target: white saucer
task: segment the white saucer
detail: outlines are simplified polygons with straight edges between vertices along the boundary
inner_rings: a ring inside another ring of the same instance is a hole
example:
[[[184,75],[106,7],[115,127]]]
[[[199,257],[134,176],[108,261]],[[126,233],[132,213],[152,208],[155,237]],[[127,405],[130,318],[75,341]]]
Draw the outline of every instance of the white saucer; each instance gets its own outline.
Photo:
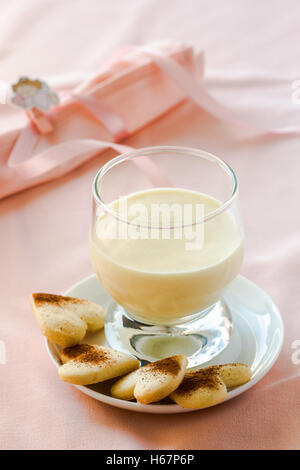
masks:
[[[253,283],[242,276],[238,276],[227,289],[224,297],[232,313],[234,327],[230,343],[218,356],[205,364],[205,366],[226,363],[236,362],[248,364],[251,368],[253,374],[251,381],[228,392],[225,402],[244,392],[255,384],[268,372],[275,362],[281,350],[284,334],[284,329],[281,316],[276,306],[268,295]],[[113,398],[108,395],[108,384],[102,383],[90,386],[75,386],[80,391],[100,401],[113,406],[133,411],[149,413],[185,413],[193,410],[185,409],[175,404],[156,404],[144,405],[134,402],[125,401]],[[111,300],[109,296],[103,289],[95,275],[93,275],[84,279],[66,291],[64,295],[87,299],[98,303],[106,308]],[[61,364],[59,357],[59,347],[46,339],[46,346],[51,359],[58,368]],[[104,330],[99,333],[87,335],[83,342],[103,345],[107,345],[104,335]]]

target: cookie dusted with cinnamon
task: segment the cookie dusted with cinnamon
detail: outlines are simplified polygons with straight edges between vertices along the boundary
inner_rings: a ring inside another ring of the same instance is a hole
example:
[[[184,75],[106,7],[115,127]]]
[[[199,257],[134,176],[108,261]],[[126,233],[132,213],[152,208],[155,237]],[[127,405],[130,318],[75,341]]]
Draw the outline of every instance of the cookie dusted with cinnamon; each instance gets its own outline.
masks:
[[[134,371],[117,380],[111,387],[110,394],[111,392],[112,397],[124,400],[134,400],[135,396],[134,395],[134,391],[140,371],[144,369],[142,367]]]
[[[186,367],[187,367],[188,361],[186,357],[182,355],[176,355],[149,364],[141,368],[137,377],[137,382],[134,389],[134,396],[139,403],[146,404],[159,401],[166,397],[176,389],[183,379]]]
[[[218,373],[213,367],[210,367],[186,373],[185,377],[180,385],[170,396],[173,401],[184,408],[197,409],[205,408],[213,406],[223,401],[227,395],[227,390],[225,384]]]
[[[251,379],[251,370],[248,365],[239,363],[229,363],[204,368],[186,373],[184,379],[178,389],[171,394],[171,399],[181,406],[187,408],[204,408],[212,406],[219,403],[225,399],[227,394],[227,388],[231,388],[245,384]]]
[[[65,347],[72,346],[82,341],[87,331],[92,332],[100,330],[104,325],[106,315],[104,309],[99,305],[93,302],[86,300],[45,293],[35,293],[30,296],[30,304],[43,335],[58,345]]]
[[[250,367],[248,365],[240,363],[230,363],[228,364],[224,364],[216,366],[212,366],[216,372],[217,371],[221,378],[224,382],[227,388],[231,388],[235,387],[240,386],[250,381],[252,375]]]
[[[138,368],[140,362],[132,356],[120,352],[104,346],[92,345],[83,344],[64,349],[61,354],[63,364],[59,369],[58,373],[62,381],[78,385],[90,385],[114,378],[125,374]]]
[[[182,355],[177,355],[154,362],[142,367],[136,371],[118,380],[111,388],[111,393],[113,397],[128,400],[136,399],[140,404],[146,404],[159,401],[168,396],[171,392],[177,388],[183,379],[186,367],[188,362],[186,357]]]

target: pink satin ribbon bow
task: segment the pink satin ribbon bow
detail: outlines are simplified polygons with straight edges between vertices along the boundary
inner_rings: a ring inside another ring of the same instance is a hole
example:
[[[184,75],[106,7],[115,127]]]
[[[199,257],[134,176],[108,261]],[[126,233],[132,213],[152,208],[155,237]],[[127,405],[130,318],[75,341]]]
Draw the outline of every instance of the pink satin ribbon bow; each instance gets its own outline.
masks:
[[[22,130],[14,146],[7,163],[11,170],[16,174],[22,174],[22,178],[36,178],[54,169],[72,161],[72,168],[78,165],[102,149],[111,148],[120,153],[129,151],[133,148],[118,143],[130,134],[123,119],[105,103],[93,96],[94,89],[98,89],[96,84],[93,90],[93,78],[82,84],[70,93],[62,95],[61,106],[66,106],[66,104],[75,101],[79,103],[103,125],[111,135],[112,142],[93,139],[80,138],[59,143],[51,146],[35,155],[32,155],[40,136],[34,127],[30,124]],[[219,119],[247,129],[252,134],[287,135],[300,133],[300,128],[293,127],[273,129],[269,128],[258,128],[255,124],[240,118],[216,101],[209,93],[202,78],[198,79],[193,71],[182,66],[169,54],[155,45],[134,48],[136,52],[149,59],[183,91],[185,96],[189,98],[197,105]],[[154,164],[145,158],[142,163],[143,169],[155,185],[168,185],[167,179]],[[50,111],[54,124],[58,106]]]

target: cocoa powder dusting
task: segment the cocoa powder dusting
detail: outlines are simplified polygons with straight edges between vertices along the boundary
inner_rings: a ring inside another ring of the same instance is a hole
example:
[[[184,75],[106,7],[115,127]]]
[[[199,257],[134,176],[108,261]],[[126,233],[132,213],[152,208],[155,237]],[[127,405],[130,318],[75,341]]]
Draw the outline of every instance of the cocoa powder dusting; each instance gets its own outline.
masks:
[[[148,371],[154,373],[156,372],[175,376],[178,374],[181,368],[177,358],[175,357],[171,357],[169,358],[163,359],[149,364],[143,368],[145,372]]]
[[[76,363],[81,364],[83,363],[87,365],[89,364],[93,365],[98,364],[102,364],[107,363],[112,361],[111,356],[109,353],[100,347],[97,347],[93,345],[85,344],[80,344],[73,347],[66,348],[62,351],[71,360],[73,359]]]
[[[100,349],[98,350],[95,349],[85,353],[78,359],[81,363],[91,364],[95,364],[99,365],[105,363],[111,362],[111,358],[109,354],[105,351]]]
[[[71,301],[77,303],[81,303],[81,299],[77,299],[75,298],[45,293],[34,293],[36,294],[32,294],[34,300],[36,304],[50,303],[56,305],[61,305],[65,302],[67,301],[67,302]]]
[[[220,378],[217,372],[218,368],[219,367],[215,367],[207,368],[194,371],[187,373],[184,378],[183,381],[177,390],[181,393],[188,394],[195,391],[200,388],[203,387],[214,389],[218,388],[220,383]]]
[[[92,350],[94,350],[94,346],[87,344],[79,344],[74,346],[65,348],[63,349],[62,353],[71,360],[76,358],[79,356]]]

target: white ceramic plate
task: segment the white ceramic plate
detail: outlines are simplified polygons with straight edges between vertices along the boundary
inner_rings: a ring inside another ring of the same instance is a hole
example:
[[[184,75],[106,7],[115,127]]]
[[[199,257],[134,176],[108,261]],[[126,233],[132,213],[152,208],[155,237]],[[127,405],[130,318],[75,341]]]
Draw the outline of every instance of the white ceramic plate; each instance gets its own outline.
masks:
[[[248,364],[252,371],[252,380],[246,384],[229,391],[225,401],[229,400],[244,392],[255,384],[268,372],[275,362],[280,352],[283,342],[284,330],[281,316],[276,306],[268,295],[253,283],[242,276],[238,276],[227,289],[224,297],[231,310],[234,326],[231,340],[227,348],[204,366],[226,363],[236,362]],[[80,391],[100,401],[113,406],[133,411],[149,413],[163,413],[163,414],[188,412],[193,410],[185,409],[175,404],[156,404],[144,405],[134,402],[125,401],[113,398],[108,395],[110,384],[104,383],[94,385],[88,386],[75,386]],[[107,307],[111,299],[100,284],[95,275],[84,279],[66,291],[64,295],[87,299]],[[59,357],[59,347],[46,339],[46,346],[51,359],[58,368],[61,364]],[[103,331],[96,334],[86,336],[83,342],[103,345],[107,345]]]

